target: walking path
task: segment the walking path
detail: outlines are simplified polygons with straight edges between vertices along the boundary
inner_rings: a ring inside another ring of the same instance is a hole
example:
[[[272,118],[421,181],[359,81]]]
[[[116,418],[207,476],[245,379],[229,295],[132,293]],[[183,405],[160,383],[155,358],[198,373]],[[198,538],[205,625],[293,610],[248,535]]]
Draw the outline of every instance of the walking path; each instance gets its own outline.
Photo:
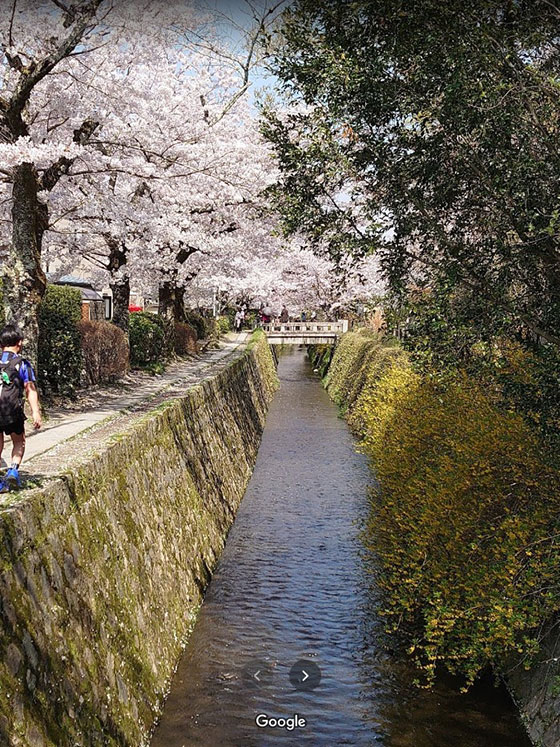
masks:
[[[183,395],[187,389],[213,375],[244,350],[250,332],[230,333],[221,340],[218,348],[209,350],[195,357],[169,365],[164,374],[111,390],[106,390],[95,399],[96,406],[79,411],[53,410],[41,430],[34,431],[31,424],[27,422],[27,437],[26,452],[23,465],[23,476],[34,479],[52,476],[60,471],[62,463],[66,469],[69,461],[78,456],[84,454],[88,447],[98,447],[103,440],[127,425],[142,413],[152,409],[162,402]],[[7,437],[2,456],[2,464],[9,463],[11,452],[11,440]]]

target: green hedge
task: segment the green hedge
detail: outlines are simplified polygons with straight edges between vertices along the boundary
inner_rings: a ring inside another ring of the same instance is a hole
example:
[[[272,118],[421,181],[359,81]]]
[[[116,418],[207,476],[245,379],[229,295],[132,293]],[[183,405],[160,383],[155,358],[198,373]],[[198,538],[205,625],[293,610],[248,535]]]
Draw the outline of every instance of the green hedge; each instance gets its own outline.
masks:
[[[232,321],[230,317],[226,315],[217,318],[216,323],[217,321],[217,327],[220,334],[225,334],[233,329]]]
[[[206,338],[206,331],[205,318],[197,312],[193,310],[188,309],[185,313],[185,322],[195,329],[198,340],[202,340]]]
[[[331,345],[313,345],[308,347],[308,353],[312,366],[319,374],[323,379],[326,375],[332,358],[334,347]]]
[[[78,325],[81,319],[81,308],[82,302],[80,290],[66,286],[48,285],[45,295],[39,307],[38,318],[39,324],[38,365],[39,382],[43,391],[62,395],[71,394],[79,387],[83,364],[81,337]]]
[[[196,311],[187,309],[185,315],[185,321],[196,330],[198,340],[208,340],[217,339],[220,333],[218,326],[219,322],[213,317],[207,317],[203,316]],[[227,322],[223,322],[224,326]]]
[[[148,312],[135,312],[130,314],[129,325],[130,362],[133,367],[142,368],[158,363],[163,364],[167,357],[165,326],[158,315]]]

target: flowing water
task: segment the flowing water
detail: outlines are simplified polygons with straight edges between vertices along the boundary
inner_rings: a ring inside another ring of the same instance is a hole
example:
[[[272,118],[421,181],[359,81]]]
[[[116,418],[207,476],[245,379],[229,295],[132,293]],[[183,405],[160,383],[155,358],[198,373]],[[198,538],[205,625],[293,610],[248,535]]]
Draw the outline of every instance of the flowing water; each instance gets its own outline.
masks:
[[[256,466],[217,570],[211,582],[192,635],[176,673],[152,747],[240,745],[382,745],[394,747],[522,747],[529,745],[506,691],[486,683],[461,696],[450,682],[440,681],[433,692],[420,691],[411,684],[414,674],[401,656],[388,650],[382,626],[375,614],[376,597],[375,574],[359,543],[360,527],[367,513],[367,491],[371,478],[365,458],[356,452],[353,438],[311,369],[303,349],[293,348],[280,357],[279,372],[282,385],[271,406]],[[293,728],[258,726],[255,721],[259,713],[271,718],[299,716],[306,724]],[[321,681],[311,690],[296,689],[290,680],[291,668],[298,689]]]

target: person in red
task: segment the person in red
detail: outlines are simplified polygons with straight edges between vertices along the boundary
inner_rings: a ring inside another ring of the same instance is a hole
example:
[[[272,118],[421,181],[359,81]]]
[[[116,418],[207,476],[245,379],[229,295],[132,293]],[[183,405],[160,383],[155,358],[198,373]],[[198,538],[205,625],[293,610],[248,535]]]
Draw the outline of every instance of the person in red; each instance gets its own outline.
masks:
[[[0,480],[0,492],[7,492],[12,488],[21,486],[19,470],[25,450],[25,434],[24,393],[30,405],[34,429],[40,429],[42,422],[35,373],[30,363],[20,355],[23,345],[23,336],[15,326],[8,325],[0,333],[0,346],[2,350],[0,358],[0,455],[4,444],[4,435],[10,435],[12,442],[12,450],[11,465],[5,475]]]

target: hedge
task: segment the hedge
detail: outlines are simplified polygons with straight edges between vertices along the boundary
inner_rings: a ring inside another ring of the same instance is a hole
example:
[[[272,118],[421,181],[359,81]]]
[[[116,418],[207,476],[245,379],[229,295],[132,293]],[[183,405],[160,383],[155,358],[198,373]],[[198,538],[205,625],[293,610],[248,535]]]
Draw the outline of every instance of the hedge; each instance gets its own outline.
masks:
[[[319,374],[321,378],[325,377],[329,368],[333,354],[333,345],[314,345],[308,347],[308,353],[313,367]]]
[[[232,321],[230,317],[226,315],[221,316],[216,319],[217,328],[219,334],[225,334],[233,329]]]
[[[81,335],[82,352],[84,364],[85,379],[88,385],[93,385],[110,382],[124,375],[128,369],[129,359],[129,347],[126,333],[115,325],[104,321],[81,321],[77,324]]]
[[[148,312],[135,312],[130,314],[129,325],[130,362],[133,367],[141,368],[156,363],[163,363],[167,357],[165,329],[158,315]]]
[[[197,339],[202,340],[206,338],[206,327],[205,318],[197,312],[193,310],[187,309],[185,312],[185,322],[189,324],[196,331]]]
[[[197,352],[197,347],[196,343],[197,339],[196,331],[189,324],[177,322],[175,325],[175,352],[179,355],[185,355]]]
[[[78,289],[65,286],[48,285],[43,299],[38,310],[39,330],[38,359],[38,373],[40,385],[43,391],[64,395],[71,394],[79,387],[83,363],[81,336],[78,325],[81,319],[81,294]]]
[[[218,321],[213,317],[207,317],[203,316],[196,311],[187,309],[185,313],[185,321],[196,330],[197,338],[199,340],[208,340],[217,339],[220,333],[218,329]]]
[[[379,487],[372,492],[371,511],[364,542],[377,557],[381,568],[378,584],[384,591],[383,612],[390,630],[405,633],[411,655],[424,674],[424,683],[431,683],[438,665],[463,676],[467,687],[487,665],[510,663],[515,659],[527,666],[538,649],[540,627],[560,611],[560,567],[558,507],[560,476],[552,454],[544,449],[536,431],[495,392],[460,374],[442,386],[436,376],[418,375],[401,349],[383,347],[378,340],[359,333],[348,333],[339,343],[325,381],[327,389],[345,410],[350,425],[362,436],[361,447],[370,458]]]

